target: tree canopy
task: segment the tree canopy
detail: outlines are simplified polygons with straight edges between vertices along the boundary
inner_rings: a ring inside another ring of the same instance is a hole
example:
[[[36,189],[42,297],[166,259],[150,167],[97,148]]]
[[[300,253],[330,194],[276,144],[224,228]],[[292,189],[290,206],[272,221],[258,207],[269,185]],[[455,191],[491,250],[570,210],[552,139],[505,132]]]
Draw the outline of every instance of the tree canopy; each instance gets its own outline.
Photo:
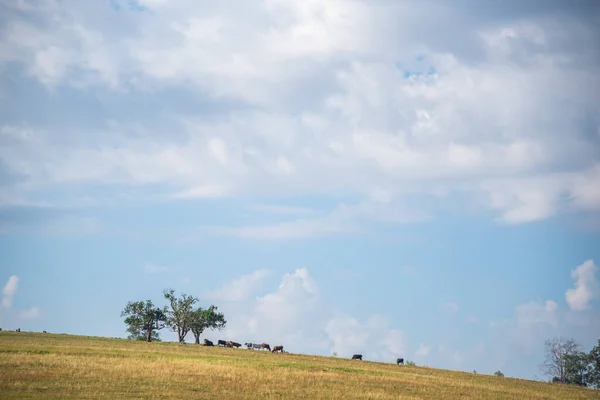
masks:
[[[219,312],[217,306],[211,305],[205,308],[201,307],[194,307],[199,300],[194,296],[185,294],[177,295],[173,289],[165,289],[162,293],[169,304],[161,308],[155,306],[151,300],[141,301],[129,301],[120,315],[125,318],[125,322],[127,326],[128,340],[160,341],[159,330],[168,327],[177,334],[179,342],[184,342],[186,336],[191,330],[195,338],[195,343],[200,344],[200,336],[206,329],[214,329],[221,330],[225,327],[227,322],[223,313]]]
[[[130,334],[129,338],[135,340],[145,340],[150,343],[153,340],[159,340],[158,330],[164,328],[167,320],[166,309],[161,309],[155,306],[151,300],[144,301],[128,302],[121,314],[121,317],[126,317],[124,322],[128,325],[127,330]]]
[[[223,314],[218,312],[218,307],[212,305],[205,309],[200,306],[191,312],[191,321],[190,328],[194,336],[196,345],[200,343],[200,335],[207,329],[215,329],[220,330],[224,328],[227,322]]]

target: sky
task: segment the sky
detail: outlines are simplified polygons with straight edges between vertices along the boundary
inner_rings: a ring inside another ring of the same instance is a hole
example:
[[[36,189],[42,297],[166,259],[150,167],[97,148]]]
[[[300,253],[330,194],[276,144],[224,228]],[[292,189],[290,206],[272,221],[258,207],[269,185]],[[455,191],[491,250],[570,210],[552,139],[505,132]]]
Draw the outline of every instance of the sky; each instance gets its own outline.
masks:
[[[150,299],[163,306],[163,288],[197,296],[201,306],[217,305],[229,321],[224,332],[205,331],[203,338],[284,345],[289,352],[348,357],[360,352],[365,360],[394,362],[398,356],[431,367],[540,379],[545,340],[555,336],[573,337],[588,352],[600,337],[600,4],[595,1],[395,1],[383,0],[281,1],[113,0],[107,1],[1,0],[0,7],[0,328],[126,338],[121,311],[128,301]],[[177,340],[173,332],[162,330],[163,340]]]

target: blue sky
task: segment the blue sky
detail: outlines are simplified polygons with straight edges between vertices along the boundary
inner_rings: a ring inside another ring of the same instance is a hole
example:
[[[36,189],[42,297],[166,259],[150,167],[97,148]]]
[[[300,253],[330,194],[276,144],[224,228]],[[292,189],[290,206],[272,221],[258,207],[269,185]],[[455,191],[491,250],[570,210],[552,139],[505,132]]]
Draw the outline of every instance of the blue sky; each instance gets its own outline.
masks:
[[[159,0],[95,2],[14,0],[0,5],[0,268],[1,328],[125,337],[125,327],[119,315],[127,301],[150,299],[162,304],[161,293],[167,287],[198,296],[202,305],[217,304],[229,320],[227,331],[205,333],[206,338],[282,343],[289,351],[348,357],[361,352],[366,359],[393,362],[397,356],[430,366],[538,379],[544,340],[556,335],[573,336],[588,351],[600,333],[600,78],[599,7],[593,2],[473,2],[281,1],[170,2]],[[174,334],[163,330],[162,338],[174,341]]]

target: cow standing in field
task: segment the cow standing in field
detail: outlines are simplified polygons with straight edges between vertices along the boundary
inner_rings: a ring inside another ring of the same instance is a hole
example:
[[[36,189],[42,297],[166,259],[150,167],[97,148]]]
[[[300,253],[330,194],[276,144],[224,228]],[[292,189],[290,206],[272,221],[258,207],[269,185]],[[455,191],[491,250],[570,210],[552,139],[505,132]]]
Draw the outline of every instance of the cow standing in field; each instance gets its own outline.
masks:
[[[397,358],[397,365],[401,365],[400,364],[404,365],[404,359],[402,358]]]
[[[263,343],[259,346],[261,346],[261,349],[268,349],[266,350],[271,351],[271,348],[269,344]]]
[[[204,346],[214,346],[213,342],[207,339],[204,339]]]
[[[354,354],[352,357],[353,361],[355,359],[363,361],[362,360],[362,355],[360,354]]]
[[[229,342],[231,346],[231,347],[235,347],[237,348],[241,347],[241,344],[236,342],[230,341],[232,342]]]
[[[284,347],[280,345],[276,346],[274,346],[272,352],[278,352],[276,351],[283,352]]]
[[[227,342],[224,340],[218,340],[218,346],[227,346]]]

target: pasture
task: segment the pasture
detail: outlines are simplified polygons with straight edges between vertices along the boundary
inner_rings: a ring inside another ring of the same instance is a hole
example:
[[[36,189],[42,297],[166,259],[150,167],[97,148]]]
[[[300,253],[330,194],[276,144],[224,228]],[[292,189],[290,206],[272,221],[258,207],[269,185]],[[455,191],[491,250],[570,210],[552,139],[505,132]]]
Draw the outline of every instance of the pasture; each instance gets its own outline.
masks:
[[[337,358],[220,347],[206,347],[199,345],[155,342],[151,343],[97,337],[2,331],[0,335],[0,399],[57,399],[74,398],[97,399],[151,399],[238,398],[261,399],[265,398],[336,399],[557,399],[600,399],[600,392],[576,387],[486,375]]]

